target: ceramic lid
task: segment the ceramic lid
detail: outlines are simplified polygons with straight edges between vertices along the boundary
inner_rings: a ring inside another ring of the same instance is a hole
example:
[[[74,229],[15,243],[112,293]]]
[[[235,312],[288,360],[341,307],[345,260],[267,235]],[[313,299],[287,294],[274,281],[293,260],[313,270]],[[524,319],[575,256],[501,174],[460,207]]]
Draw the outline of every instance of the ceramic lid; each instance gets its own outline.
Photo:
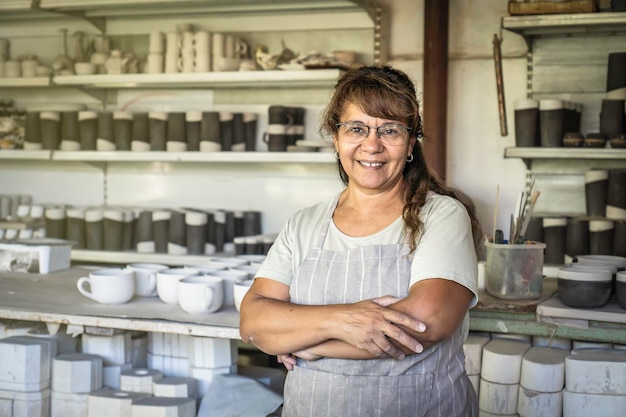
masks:
[[[561,279],[576,281],[595,282],[608,282],[612,281],[612,275],[611,271],[599,269],[595,270],[583,270],[572,268],[563,267],[565,268],[559,268],[558,273],[558,278]]]

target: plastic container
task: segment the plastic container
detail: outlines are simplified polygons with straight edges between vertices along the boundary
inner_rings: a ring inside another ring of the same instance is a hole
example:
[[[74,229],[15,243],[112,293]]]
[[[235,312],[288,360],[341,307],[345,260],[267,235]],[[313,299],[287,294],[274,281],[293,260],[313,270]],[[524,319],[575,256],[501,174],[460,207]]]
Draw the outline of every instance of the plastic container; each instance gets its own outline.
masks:
[[[544,253],[547,244],[536,242],[525,244],[497,244],[486,242],[486,260],[485,269],[487,293],[497,298],[504,299],[536,299],[541,296],[543,287],[543,275]]]

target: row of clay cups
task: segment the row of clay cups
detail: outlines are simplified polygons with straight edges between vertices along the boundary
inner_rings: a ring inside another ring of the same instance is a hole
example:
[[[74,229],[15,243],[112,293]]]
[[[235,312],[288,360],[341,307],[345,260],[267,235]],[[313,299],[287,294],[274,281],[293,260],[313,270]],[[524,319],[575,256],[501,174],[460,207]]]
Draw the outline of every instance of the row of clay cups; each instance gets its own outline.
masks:
[[[176,55],[183,53],[202,54],[209,54],[231,58],[243,58],[248,56],[248,45],[241,38],[234,35],[221,33],[212,33],[205,31],[186,31],[181,33],[175,32],[165,33],[158,31],[154,31],[150,33],[149,44],[149,53]]]
[[[110,268],[94,270],[88,276],[79,278],[77,282],[77,288],[82,295],[102,304],[124,304],[136,297],[157,297],[166,304],[179,305],[183,311],[191,314],[210,313],[223,309],[235,307],[235,287],[239,281],[251,280],[261,264],[241,258],[231,257],[221,261],[213,260],[206,264],[190,265],[182,267],[170,267],[166,265],[151,263],[132,263],[123,268]]]

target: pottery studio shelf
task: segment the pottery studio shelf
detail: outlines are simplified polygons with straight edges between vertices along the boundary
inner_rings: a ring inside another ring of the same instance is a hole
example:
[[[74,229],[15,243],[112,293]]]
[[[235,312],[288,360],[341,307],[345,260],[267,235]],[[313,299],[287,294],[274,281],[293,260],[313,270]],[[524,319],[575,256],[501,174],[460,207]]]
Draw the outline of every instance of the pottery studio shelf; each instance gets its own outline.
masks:
[[[558,35],[584,33],[607,33],[619,31],[626,31],[626,12],[617,12],[613,13],[582,13],[560,14],[552,14],[517,16],[502,17],[502,27],[506,29],[524,36],[549,35],[551,34]]]
[[[591,159],[598,160],[626,160],[626,149],[608,148],[573,148],[557,147],[553,148],[537,147],[506,147],[504,157],[507,158],[539,159],[583,159],[587,160]]]
[[[320,163],[324,164],[337,162],[332,153],[326,152],[202,152],[195,151],[179,152],[155,151],[144,152],[124,151],[61,151],[39,150],[0,150],[0,160],[40,160],[86,162],[184,162],[241,163]]]
[[[304,88],[331,88],[340,76],[342,70],[336,69],[318,69],[314,70],[235,71],[223,72],[189,73],[159,74],[125,74],[79,75],[55,76],[52,80],[52,85],[63,86],[76,86],[90,88],[110,89],[115,88],[149,88],[196,87],[223,88],[293,87]]]

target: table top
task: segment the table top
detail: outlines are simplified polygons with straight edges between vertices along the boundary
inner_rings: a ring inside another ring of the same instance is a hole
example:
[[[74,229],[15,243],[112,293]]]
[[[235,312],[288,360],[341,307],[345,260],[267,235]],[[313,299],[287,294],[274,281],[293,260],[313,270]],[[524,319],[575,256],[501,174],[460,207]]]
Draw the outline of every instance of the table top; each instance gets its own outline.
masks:
[[[49,274],[9,273],[0,273],[0,318],[19,320],[36,321],[129,330],[184,334],[200,336],[239,339],[239,314],[233,307],[210,314],[194,315],[188,314],[177,306],[165,304],[157,297],[136,297],[128,303],[117,305],[103,305],[85,297],[77,290],[76,283],[79,278],[88,275],[93,268],[85,267],[73,267],[68,270]]]

